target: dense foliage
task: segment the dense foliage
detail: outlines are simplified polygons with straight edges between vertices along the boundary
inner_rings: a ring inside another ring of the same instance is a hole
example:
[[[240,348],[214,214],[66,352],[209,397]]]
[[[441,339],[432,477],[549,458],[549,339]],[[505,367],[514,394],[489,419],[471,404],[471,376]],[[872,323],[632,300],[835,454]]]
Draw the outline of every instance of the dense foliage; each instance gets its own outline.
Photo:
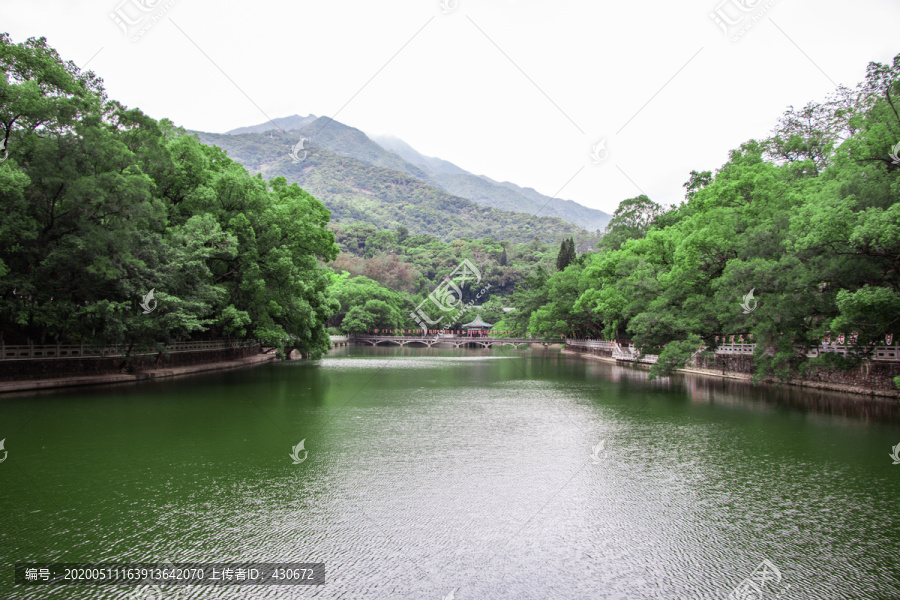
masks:
[[[853,333],[860,350],[885,340],[885,335],[897,332],[900,312],[900,190],[898,163],[891,156],[900,137],[895,98],[900,98],[897,60],[892,66],[871,64],[867,80],[854,91],[842,88],[826,101],[787,111],[770,139],[744,143],[717,172],[690,172],[682,205],[663,208],[644,195],[621,202],[596,251],[578,252],[564,238],[557,252],[542,244],[498,244],[492,240],[458,240],[449,244],[429,236],[411,235],[401,225],[395,233],[366,225],[339,226],[337,235],[344,254],[331,266],[354,275],[364,275],[404,297],[392,320],[377,321],[375,307],[361,324],[383,323],[387,329],[414,327],[407,314],[465,257],[482,266],[484,279],[491,283],[482,318],[515,335],[630,338],[646,352],[662,356],[653,373],[662,374],[680,366],[702,345],[715,346],[729,333],[758,341],[756,360],[760,374],[787,374],[816,364],[794,350]]]
[[[166,121],[159,122],[107,98],[99,78],[64,61],[41,38],[14,45],[5,34],[0,37],[0,126],[5,149],[0,166],[0,339],[7,341],[118,343],[137,349],[186,337],[254,338],[277,348],[291,342],[310,355],[328,348],[327,331],[416,330],[425,322],[454,329],[478,316],[510,335],[630,338],[644,351],[661,355],[653,374],[664,374],[684,364],[700,345],[716,346],[727,333],[754,338],[759,374],[787,375],[815,364],[795,349],[849,334],[862,351],[900,331],[900,58],[891,65],[869,64],[866,81],[853,90],[841,88],[825,101],[786,111],[770,139],[746,141],[718,171],[691,171],[680,206],[662,207],[644,195],[621,202],[601,239],[560,221],[503,212],[448,195],[404,173],[312,146],[308,159],[294,165],[287,154],[259,167],[269,181]],[[271,151],[246,140],[267,139],[284,147],[283,132],[222,137],[244,140],[239,152],[261,152],[249,162],[265,160]],[[324,195],[341,220],[329,225],[330,212],[308,192]],[[156,309],[140,310],[153,289]],[[454,305],[439,318],[434,306]],[[453,280],[463,264],[470,277]],[[854,362],[829,356],[835,367]],[[303,190],[279,174],[303,181]]]
[[[758,342],[755,360],[759,374],[786,374],[816,364],[795,351],[795,346],[815,346],[823,340],[850,333],[861,351],[885,340],[887,334],[900,332],[900,127],[900,55],[889,65],[870,63],[866,80],[854,90],[842,88],[826,101],[787,111],[769,140],[745,142],[717,172],[691,172],[684,203],[666,210],[643,196],[621,203],[597,252],[582,254],[577,262],[552,275],[538,271],[517,293],[513,305],[530,312],[531,327],[566,334],[632,338],[645,352],[664,353],[653,371],[661,375],[684,363],[701,343],[714,347],[722,334],[746,335]]]
[[[549,268],[555,259],[554,247],[535,240],[521,245],[487,239],[475,240],[466,238],[445,242],[427,234],[412,235],[402,226],[395,231],[383,231],[365,222],[336,227],[337,240],[342,252],[329,266],[342,275],[336,282],[335,292],[343,306],[328,323],[346,332],[379,329],[415,329],[420,327],[409,314],[449,275],[466,259],[478,270],[482,282],[490,286],[465,313],[445,324],[454,329],[480,315],[485,322],[496,324],[502,320],[515,290],[534,268]],[[482,289],[473,281],[462,289],[465,301],[472,301]],[[384,311],[381,305],[371,304],[371,311],[365,306],[370,298],[386,303],[392,310]],[[345,321],[344,316],[354,307],[360,308],[352,322]],[[351,292],[350,284],[367,288],[366,294]],[[351,322],[354,327],[366,323],[369,327],[351,329]]]
[[[333,260],[338,252],[325,207],[297,186],[278,178],[268,182],[250,175],[218,148],[206,146],[166,121],[159,122],[106,97],[100,78],[61,59],[42,37],[14,45],[6,34],[0,36],[0,126],[8,155],[0,165],[0,336],[8,343],[117,343],[133,350],[188,337],[254,338],[277,348],[288,342],[313,355],[329,348],[324,323],[338,306],[328,295],[329,273],[318,260]]]

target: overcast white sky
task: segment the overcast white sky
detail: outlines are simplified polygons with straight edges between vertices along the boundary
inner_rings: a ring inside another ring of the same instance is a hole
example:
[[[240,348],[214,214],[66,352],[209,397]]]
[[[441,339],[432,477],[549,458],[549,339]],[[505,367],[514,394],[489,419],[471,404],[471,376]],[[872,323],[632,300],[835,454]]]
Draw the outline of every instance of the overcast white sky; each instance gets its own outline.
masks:
[[[612,2],[593,0],[443,0],[420,0],[368,1],[312,0],[235,2],[203,0],[0,0],[0,28],[18,42],[41,35],[65,57],[103,77],[110,97],[190,129],[219,132],[293,114],[329,116],[370,133],[397,135],[424,154],[447,159],[470,171],[612,212],[621,200],[644,192],[659,203],[680,202],[690,169],[715,170],[726,160],[728,151],[748,139],[765,137],[786,107],[822,99],[839,84],[852,86],[863,79],[868,61],[889,62],[900,49],[900,4],[894,0],[711,0]],[[608,153],[598,165],[590,156],[592,146],[605,137]],[[732,22],[729,39],[709,15],[718,11],[718,18]],[[120,28],[110,14],[137,24]]]

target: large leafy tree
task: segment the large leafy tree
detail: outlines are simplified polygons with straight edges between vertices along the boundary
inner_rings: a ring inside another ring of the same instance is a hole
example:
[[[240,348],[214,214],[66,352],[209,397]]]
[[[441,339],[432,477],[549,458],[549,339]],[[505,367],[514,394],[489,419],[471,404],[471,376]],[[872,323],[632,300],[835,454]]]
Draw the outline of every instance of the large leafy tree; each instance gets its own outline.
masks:
[[[716,173],[692,171],[686,185],[686,203],[664,214],[644,196],[628,200],[621,204],[602,241],[600,257],[587,263],[583,274],[590,280],[574,306],[589,311],[606,336],[628,334],[640,347],[662,356],[652,372],[662,375],[683,364],[701,344],[715,345],[717,335],[728,333],[754,336],[758,374],[788,375],[816,364],[794,347],[816,345],[829,333],[856,333],[860,351],[900,328],[900,166],[894,158],[900,134],[900,56],[890,65],[870,64],[866,80],[853,91],[841,88],[824,103],[811,103],[801,110],[789,109],[769,139],[744,143]],[[573,317],[557,318],[551,280],[546,287],[550,299],[532,313],[532,318],[546,326],[555,319],[561,327]]]
[[[517,335],[522,336],[529,332],[529,327],[532,313],[546,304],[549,299],[549,292],[546,285],[549,276],[546,270],[541,266],[537,266],[531,274],[527,275],[518,287],[512,297],[512,303],[515,310],[507,314],[503,320],[503,328],[511,330]],[[537,333],[534,329],[531,333]]]
[[[358,333],[373,329],[392,329],[400,326],[411,327],[406,320],[406,315],[409,311],[410,301],[398,292],[382,286],[377,282],[364,276],[350,277],[348,273],[332,276],[332,286],[330,292],[339,305],[329,322],[329,325],[336,326],[349,333]]]
[[[0,62],[6,75],[0,82],[0,133],[9,151],[9,159],[0,164],[0,242],[0,334],[16,340],[118,343],[133,349],[198,335],[254,338],[278,347],[290,343],[312,355],[329,348],[324,324],[338,304],[327,296],[328,276],[318,261],[334,259],[338,251],[328,227],[329,213],[316,199],[280,178],[267,183],[247,172],[218,149],[205,146],[167,121],[159,122],[107,98],[98,77],[62,60],[43,38],[15,44],[4,34],[0,38]],[[146,315],[138,305],[152,289],[158,306]]]
[[[625,242],[631,239],[639,239],[644,237],[652,224],[664,211],[662,207],[651,200],[645,194],[621,202],[607,226],[600,244],[602,248],[613,250],[619,249]]]
[[[347,313],[342,322],[342,328],[349,333],[363,333],[375,329],[395,329],[402,320],[402,316],[397,309],[385,301],[374,299],[369,299],[362,305],[353,306]]]
[[[552,274],[546,283],[548,301],[531,313],[528,329],[534,332],[545,332],[555,337],[562,335],[569,337],[597,337],[603,329],[601,323],[597,318],[585,305],[577,302],[579,298],[592,284],[593,280],[585,274],[587,270],[599,257],[594,253],[582,255],[582,261],[572,263],[562,271]]]

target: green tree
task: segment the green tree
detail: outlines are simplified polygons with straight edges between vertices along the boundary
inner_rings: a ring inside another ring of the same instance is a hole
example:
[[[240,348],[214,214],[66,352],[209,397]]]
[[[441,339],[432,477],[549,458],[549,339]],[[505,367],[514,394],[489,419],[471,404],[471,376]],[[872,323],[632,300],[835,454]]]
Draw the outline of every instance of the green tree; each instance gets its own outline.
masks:
[[[561,242],[560,249],[556,261],[556,265],[557,271],[562,271],[576,260],[576,256],[574,240],[571,238],[566,239]]]
[[[530,275],[526,276],[522,283],[517,287],[512,299],[512,303],[515,310],[507,314],[504,319],[508,329],[514,331],[516,335],[523,336],[529,331],[530,318],[532,313],[548,302],[548,291],[546,285],[549,276],[543,266],[537,266]]]
[[[600,247],[611,250],[617,250],[627,241],[631,239],[639,239],[643,237],[657,218],[664,212],[661,206],[651,201],[646,195],[642,195],[637,197],[625,200],[620,203],[605,230],[604,235],[600,243]]]
[[[150,347],[186,336],[253,338],[278,347],[289,341],[308,354],[319,354],[330,346],[323,324],[338,304],[325,294],[329,279],[318,261],[333,260],[337,252],[327,210],[306,192],[278,177],[267,183],[228,158],[222,150],[204,145],[167,121],[158,121],[107,98],[98,78],[61,59],[41,38],[15,44],[4,34],[0,38],[0,61],[7,76],[0,83],[0,119],[11,154],[0,166],[0,242],[0,333],[20,339],[116,343],[131,349]],[[145,315],[138,304],[152,289],[158,307]]]
[[[586,276],[584,263],[575,262],[562,271],[557,272],[550,276],[545,285],[547,302],[531,313],[528,330],[548,333],[555,337],[562,335],[568,337],[598,337],[602,330],[602,326],[588,308],[583,304],[578,304],[578,299],[593,283],[592,279]],[[597,257],[596,253],[590,256],[584,254],[586,264],[591,264]]]
[[[375,329],[397,329],[402,321],[402,317],[396,309],[388,303],[381,300],[372,299],[366,301],[364,305],[352,307],[347,313],[343,320],[342,327],[347,333],[362,333]]]
[[[397,292],[380,285],[375,281],[364,276],[352,277],[346,274],[332,275],[331,295],[340,305],[327,323],[331,326],[340,327],[344,332],[356,333],[375,328],[396,328],[402,325],[409,327],[404,316],[410,301]],[[370,305],[371,300],[376,302]]]

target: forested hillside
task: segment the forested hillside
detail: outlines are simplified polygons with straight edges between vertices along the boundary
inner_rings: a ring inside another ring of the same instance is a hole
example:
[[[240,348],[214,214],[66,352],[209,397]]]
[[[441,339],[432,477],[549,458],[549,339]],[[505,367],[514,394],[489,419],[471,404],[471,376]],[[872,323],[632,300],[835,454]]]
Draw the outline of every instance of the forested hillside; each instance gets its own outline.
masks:
[[[663,353],[655,372],[663,373],[682,364],[699,346],[721,344],[724,335],[735,334],[757,342],[755,362],[761,374],[803,370],[823,359],[844,366],[853,363],[838,356],[811,361],[795,353],[794,344],[812,346],[844,335],[862,349],[889,340],[900,331],[900,55],[891,65],[869,64],[866,80],[854,89],[838,89],[829,99],[785,112],[771,138],[747,142],[731,153],[730,160],[716,171],[692,172],[686,184],[685,202],[668,212],[644,196],[621,203],[598,252],[585,253],[564,270],[551,275],[538,271],[530,287],[518,290],[511,301],[518,309],[516,327],[571,335],[631,338],[648,353]],[[742,301],[751,290],[754,299],[742,309]]]
[[[441,326],[454,327],[471,320],[479,313],[489,323],[499,323],[504,317],[504,308],[518,286],[523,284],[533,269],[549,269],[556,259],[558,248],[537,241],[515,244],[488,239],[476,240],[466,239],[443,242],[432,236],[410,234],[403,226],[394,231],[380,231],[367,223],[337,227],[336,234],[341,253],[335,261],[329,264],[340,276],[336,278],[335,294],[342,306],[328,323],[344,332],[370,331],[376,329],[416,328],[416,324],[410,316],[414,308],[424,301],[441,281],[467,259],[478,271],[482,282],[491,285],[478,300],[477,305],[455,319],[444,322]],[[476,284],[464,286],[463,297],[469,302],[481,288]],[[349,294],[348,290],[366,289],[367,293]],[[352,308],[354,318],[349,321],[343,319]],[[371,304],[367,298],[379,300]]]
[[[207,137],[207,145],[164,120],[158,122],[107,97],[97,76],[61,59],[42,39],[16,44],[0,36],[0,61],[6,74],[0,89],[0,118],[5,149],[0,166],[0,339],[7,341],[117,343],[136,349],[189,337],[253,338],[275,347],[291,341],[312,355],[327,348],[326,325],[333,333],[421,327],[423,302],[455,309],[440,316],[440,327],[455,328],[478,315],[510,335],[630,338],[646,352],[662,355],[653,372],[662,375],[681,365],[701,345],[714,346],[732,334],[756,341],[759,374],[789,374],[822,362],[844,369],[865,356],[865,350],[900,333],[900,55],[891,65],[869,64],[865,82],[784,114],[770,138],[743,143],[718,170],[688,173],[683,204],[665,208],[644,195],[621,202],[601,240],[560,221],[486,208],[446,194],[406,174],[312,145],[296,165],[284,151],[291,136],[278,132]],[[861,355],[810,360],[796,352],[795,345],[814,346],[842,336],[858,345]],[[238,140],[231,150],[266,176],[253,175],[209,141]],[[329,197],[338,223],[310,191]],[[141,312],[150,290],[159,307]],[[463,264],[471,276],[453,281]],[[280,175],[303,181],[303,190]]]
[[[204,145],[166,121],[158,122],[107,97],[100,79],[61,59],[42,37],[17,44],[0,34],[0,62],[5,76],[0,82],[0,120],[5,149],[0,166],[0,336],[7,343],[52,343],[119,344],[131,350],[154,347],[180,338],[224,337],[257,339],[276,348],[289,340],[313,355],[329,347],[324,325],[337,306],[327,293],[329,278],[320,261],[334,259],[338,253],[326,208],[312,196],[280,177],[267,181],[250,175],[220,149]]]
[[[373,140],[424,172],[424,180],[448,193],[475,201],[479,204],[507,210],[547,216],[554,216],[592,232],[602,230],[611,219],[611,215],[568,200],[548,197],[531,188],[523,188],[510,182],[499,182],[483,175],[475,175],[445,160],[423,155],[395,136],[374,136]]]
[[[337,238],[345,253],[332,265],[353,275],[364,274],[421,302],[460,261],[467,258],[482,268],[483,281],[491,284],[482,318],[515,335],[629,338],[645,351],[663,356],[653,372],[662,375],[683,364],[701,344],[714,347],[732,335],[757,342],[756,364],[760,375],[787,375],[820,364],[847,369],[857,363],[873,345],[895,340],[900,331],[900,124],[896,99],[900,97],[900,57],[891,65],[870,64],[866,81],[853,90],[841,88],[826,100],[786,111],[770,138],[745,142],[718,171],[692,171],[687,178],[684,203],[676,207],[662,207],[644,195],[621,202],[596,251],[585,252],[564,242],[557,247],[528,250],[512,244],[501,268],[498,245],[443,246],[431,242],[424,253],[417,253],[417,242],[397,233],[339,229]],[[795,345],[811,346],[840,339],[857,344],[860,353],[847,359],[833,354],[814,361],[796,353]],[[397,309],[393,319],[356,318],[354,326],[415,328],[414,319]],[[472,297],[473,288],[463,288],[463,296]],[[421,260],[445,255],[444,261]],[[454,328],[473,314],[451,323]]]
[[[298,184],[325,204],[337,224],[365,222],[379,229],[394,229],[402,225],[412,233],[431,235],[443,240],[489,237],[498,240],[525,242],[537,238],[543,242],[552,243],[571,235],[576,235],[585,247],[591,247],[600,238],[556,218],[538,217],[481,206],[463,198],[449,195],[403,172],[378,166],[307,143],[308,157],[296,165],[287,153],[297,141],[297,135],[275,132],[265,134],[225,135],[198,133],[204,143],[220,146],[252,172],[258,172],[267,178],[281,176]]]
[[[343,253],[339,256],[327,209],[306,191],[280,177],[251,176],[242,165],[165,120],[158,122],[107,97],[99,78],[63,60],[41,38],[14,45],[7,36],[0,38],[0,63],[5,71],[0,106],[5,151],[0,167],[0,203],[4,216],[0,231],[0,338],[7,343],[49,343],[120,344],[134,352],[180,339],[214,338],[257,339],[276,348],[288,342],[313,355],[328,347],[324,324],[341,325],[347,310],[345,288],[375,286],[381,290],[362,297],[390,296],[392,305],[370,321],[382,329],[409,324],[409,312],[432,290],[432,283],[453,270],[464,259],[476,260],[492,282],[492,294],[508,296],[530,267],[552,264],[554,249],[534,238],[548,235],[548,225],[556,226],[559,239],[572,228],[566,223],[479,207],[463,199],[442,195],[417,203],[416,194],[426,186],[395,171],[377,194],[393,199],[391,230],[360,222],[335,226]],[[354,187],[354,175],[377,167],[314,149],[309,181],[321,185]],[[376,201],[361,203],[348,201],[336,203],[349,219],[356,214],[361,222],[386,204]],[[461,238],[446,243],[447,229],[485,235],[486,239]],[[329,181],[327,168],[344,162],[344,182]],[[355,323],[366,322],[365,301],[354,314]],[[434,234],[417,233],[397,223],[402,220]],[[578,238],[583,250],[591,247],[597,238]],[[489,294],[480,300],[491,307]]]
[[[312,193],[332,211],[335,223],[367,222],[383,230],[405,225],[412,233],[426,233],[446,240],[464,237],[490,237],[520,242],[529,241],[536,235],[544,243],[556,243],[564,237],[575,235],[585,240],[608,222],[610,215],[568,201],[546,197],[532,190],[474,175],[446,162],[424,157],[413,150],[399,154],[378,144],[361,131],[327,118],[293,117],[274,121],[296,130],[278,131],[271,122],[264,133],[255,133],[262,125],[234,131],[253,131],[240,134],[216,134],[196,132],[202,141],[222,147],[230,157],[240,162],[252,173],[262,173],[264,177],[281,175]],[[300,156],[307,155],[298,165],[288,154],[301,138],[307,138]]]

